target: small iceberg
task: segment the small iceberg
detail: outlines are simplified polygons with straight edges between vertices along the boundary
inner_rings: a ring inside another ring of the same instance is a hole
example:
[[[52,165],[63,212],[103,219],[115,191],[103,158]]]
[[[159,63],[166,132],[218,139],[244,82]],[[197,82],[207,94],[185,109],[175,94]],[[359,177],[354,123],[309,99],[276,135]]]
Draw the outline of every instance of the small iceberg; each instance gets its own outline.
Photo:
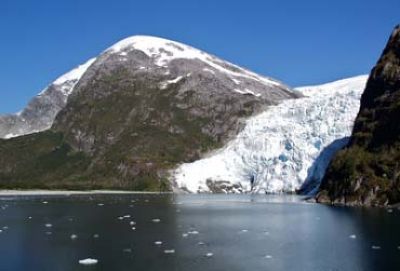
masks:
[[[349,238],[352,239],[356,239],[357,238],[356,235],[352,234],[354,235],[350,235]]]
[[[161,220],[157,218],[153,219],[152,218],[152,222],[157,223],[161,222]]]
[[[154,244],[158,246],[162,245],[162,241],[155,241]]]
[[[208,257],[213,257],[213,253],[209,252],[208,253],[207,252],[205,256]]]
[[[164,253],[167,254],[174,254],[175,252],[175,250],[173,249],[168,249],[164,250]]]
[[[86,265],[93,265],[98,263],[98,260],[96,259],[89,258],[85,259],[79,260],[79,264]]]

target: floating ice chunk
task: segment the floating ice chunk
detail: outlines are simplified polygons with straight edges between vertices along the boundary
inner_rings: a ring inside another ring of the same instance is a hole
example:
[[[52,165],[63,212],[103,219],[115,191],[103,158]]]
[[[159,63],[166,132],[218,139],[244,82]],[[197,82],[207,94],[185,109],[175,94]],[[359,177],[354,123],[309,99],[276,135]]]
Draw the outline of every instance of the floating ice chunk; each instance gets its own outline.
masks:
[[[4,230],[0,230],[0,233],[4,232],[2,231]]]
[[[86,265],[93,265],[98,263],[98,260],[96,259],[89,258],[85,259],[79,260],[79,264]]]
[[[73,240],[77,239],[78,236],[75,234],[71,234],[70,239]]]
[[[152,222],[157,223],[159,223],[161,220],[157,218],[153,219],[152,218]]]
[[[136,227],[134,227],[130,228],[134,231],[136,230]]]
[[[357,238],[356,235],[352,234],[354,235],[350,235],[349,238],[352,239],[356,239]]]
[[[46,235],[52,235],[52,232],[50,231],[45,232]]]
[[[9,227],[7,226],[3,226],[2,229],[5,230],[9,229]]]
[[[387,209],[388,214],[389,213],[392,213],[393,211],[393,209]]]
[[[213,253],[209,252],[208,253],[207,252],[205,256],[208,257],[212,257],[213,255]]]
[[[41,202],[44,204],[48,204],[48,202],[46,201]]]
[[[130,221],[129,225],[130,224],[132,226],[136,225],[136,222],[134,221]]]
[[[188,234],[187,233],[183,233],[182,236],[183,238],[187,238],[188,236]]]
[[[197,244],[202,246],[206,244],[205,243],[201,241],[197,243]]]
[[[155,241],[154,244],[160,246],[158,245],[162,245],[163,242],[161,241]]]
[[[32,216],[29,216],[28,219],[31,220],[32,218]]]
[[[239,232],[243,233],[247,233],[249,231],[247,229],[243,229]]]
[[[265,255],[265,258],[267,259],[271,259],[274,258],[270,255]]]
[[[373,245],[371,248],[374,250],[379,250],[382,248],[379,246]]]
[[[168,249],[164,250],[164,253],[167,254],[174,254],[175,252],[175,250],[173,249]]]
[[[104,203],[99,203],[96,205],[100,206],[104,206]]]
[[[52,224],[48,223],[44,225],[46,226],[44,227],[51,228],[52,226]]]
[[[120,220],[123,220],[125,218],[121,216],[117,218]]]
[[[188,234],[191,235],[197,235],[200,233],[198,231],[194,230],[193,231],[189,231]]]
[[[124,215],[123,218],[130,218],[132,216],[128,215]]]
[[[99,234],[94,234],[93,237],[94,238],[96,239],[99,238]]]
[[[132,249],[130,248],[126,248],[122,250],[124,251],[122,252],[127,253],[132,253]]]

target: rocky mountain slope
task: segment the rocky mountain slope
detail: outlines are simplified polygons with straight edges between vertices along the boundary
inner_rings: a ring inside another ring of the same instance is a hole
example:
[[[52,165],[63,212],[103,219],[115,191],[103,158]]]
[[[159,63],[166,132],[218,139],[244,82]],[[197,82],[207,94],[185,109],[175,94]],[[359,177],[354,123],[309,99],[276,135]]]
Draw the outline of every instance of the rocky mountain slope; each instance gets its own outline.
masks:
[[[134,36],[112,46],[96,58],[66,92],[66,105],[57,106],[60,110],[54,120],[50,117],[46,123],[52,123],[51,130],[0,141],[0,187],[43,188],[102,188],[152,190],[168,186],[168,172],[178,164],[197,160],[207,152],[220,147],[242,129],[247,118],[263,111],[270,105],[301,96],[278,81],[261,76],[186,45],[156,37]],[[9,132],[3,134],[24,134],[29,132]],[[43,129],[35,128],[31,132]]]
[[[205,158],[191,163],[182,164],[173,173],[174,180],[178,188],[194,192],[212,191],[223,192],[239,192],[246,191],[276,193],[283,192],[295,192],[299,190],[305,193],[312,193],[317,189],[324,174],[327,166],[333,155],[348,143],[356,116],[359,110],[359,101],[368,77],[364,75],[322,85],[298,88],[297,90],[307,97],[283,101],[278,105],[271,107],[266,111],[247,120],[245,128],[237,136],[224,147]]]
[[[69,94],[72,93],[75,86],[87,69],[94,61],[96,59],[91,59],[82,65],[74,69],[56,80],[30,101],[26,108],[16,114],[0,116],[0,138],[10,138],[23,135],[42,131],[50,128],[58,112],[66,105]]]
[[[400,202],[400,169],[399,165],[400,157],[400,36],[400,26],[396,26],[378,62],[371,72],[365,91],[362,96],[360,110],[356,120],[351,139],[347,147],[338,153],[331,163],[323,180],[317,200],[321,202],[330,202],[348,204],[381,205],[392,204]]]

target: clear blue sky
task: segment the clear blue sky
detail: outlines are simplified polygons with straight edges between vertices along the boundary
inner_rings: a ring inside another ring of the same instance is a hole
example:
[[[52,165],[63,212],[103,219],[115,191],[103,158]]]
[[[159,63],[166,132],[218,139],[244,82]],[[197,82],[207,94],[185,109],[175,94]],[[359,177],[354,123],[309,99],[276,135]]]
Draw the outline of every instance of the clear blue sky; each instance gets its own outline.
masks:
[[[125,37],[138,34],[155,35],[189,44],[262,74],[277,78],[292,86],[315,84],[369,72],[382,50],[393,27],[400,22],[400,0],[305,0],[301,1],[293,0],[249,0],[243,1],[225,0],[51,0],[0,0],[0,79],[0,113],[18,111],[35,95],[49,83],[75,66],[98,54],[107,47]]]

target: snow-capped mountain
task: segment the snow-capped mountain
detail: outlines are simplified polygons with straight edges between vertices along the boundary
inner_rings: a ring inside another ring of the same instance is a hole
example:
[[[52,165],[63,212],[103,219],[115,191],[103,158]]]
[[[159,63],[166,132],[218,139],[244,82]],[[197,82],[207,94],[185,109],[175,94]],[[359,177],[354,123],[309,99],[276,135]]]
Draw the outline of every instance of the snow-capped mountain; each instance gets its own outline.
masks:
[[[75,86],[89,66],[93,63],[95,59],[90,59],[90,60],[62,76],[53,82],[29,102],[26,108],[16,114],[0,116],[0,138],[5,138],[5,139],[32,133],[39,132],[50,128],[58,112],[65,107],[68,97],[72,92]]]
[[[144,36],[135,36],[119,42],[104,51],[92,62],[74,86],[62,92],[68,98],[65,105],[52,120],[46,123],[52,123],[50,130],[25,136],[19,140],[0,140],[0,154],[0,183],[16,183],[21,186],[65,187],[69,185],[86,189],[95,187],[140,190],[158,190],[161,184],[169,188],[167,172],[182,163],[198,160],[206,153],[222,146],[242,130],[247,119],[284,100],[297,98],[303,96],[276,80],[261,76],[194,48],[180,43],[160,38]]]
[[[139,75],[151,74],[151,77],[164,77],[162,81],[158,82],[158,88],[164,89],[171,84],[175,84],[190,77],[192,82],[186,88],[194,87],[206,89],[211,93],[217,89],[222,92],[228,89],[238,95],[250,95],[259,98],[265,102],[274,103],[287,97],[295,96],[288,87],[278,81],[259,75],[199,50],[187,45],[177,42],[161,38],[149,36],[133,36],[116,43],[97,57],[90,60],[57,79],[29,102],[28,106],[18,114],[0,116],[0,138],[10,138],[22,135],[38,132],[49,129],[52,125],[58,112],[65,107],[68,97],[74,91],[75,87],[90,66],[95,62],[97,67],[104,66],[104,70],[112,70],[115,66],[128,67]]]
[[[310,192],[317,188],[329,162],[335,152],[345,146],[351,133],[354,121],[358,112],[360,97],[367,81],[367,76],[363,75],[318,86],[301,87],[296,89],[308,97],[283,101],[279,105],[270,107],[264,112],[247,120],[245,128],[235,138],[222,148],[212,153],[206,158],[190,163],[183,164],[173,171],[173,178],[178,188],[192,192],[212,191],[225,192],[240,192],[244,191],[265,192],[293,192],[300,189]]]

